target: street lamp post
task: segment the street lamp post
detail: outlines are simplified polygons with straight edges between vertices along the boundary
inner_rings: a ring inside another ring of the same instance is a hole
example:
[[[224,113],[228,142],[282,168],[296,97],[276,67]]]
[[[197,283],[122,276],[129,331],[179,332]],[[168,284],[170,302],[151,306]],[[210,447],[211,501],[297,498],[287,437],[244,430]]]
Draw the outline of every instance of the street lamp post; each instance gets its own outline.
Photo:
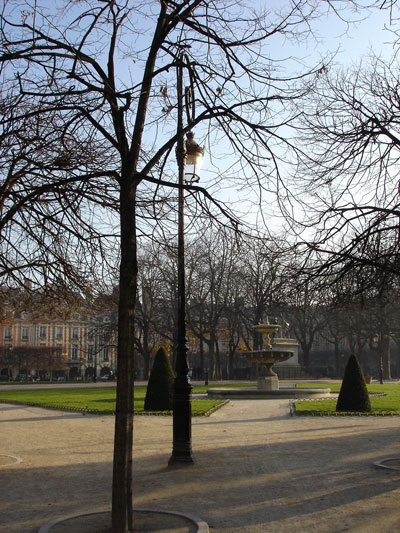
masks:
[[[383,354],[382,337],[380,333],[376,333],[373,340],[376,346],[378,352],[379,362],[379,380],[380,384],[383,384]]]
[[[183,54],[178,60],[177,76],[178,111],[177,130],[178,136],[176,152],[178,171],[179,196],[178,201],[178,298],[177,321],[177,337],[173,409],[173,445],[172,454],[169,460],[169,465],[182,463],[193,464],[194,460],[192,453],[191,436],[191,396],[193,387],[190,381],[186,339],[186,321],[185,252],[184,209],[184,187],[186,182],[194,182],[199,180],[198,171],[205,151],[194,141],[192,132],[188,132],[186,142],[183,136],[183,94],[182,71]],[[184,178],[187,166],[193,166],[193,171],[185,175],[190,179]]]

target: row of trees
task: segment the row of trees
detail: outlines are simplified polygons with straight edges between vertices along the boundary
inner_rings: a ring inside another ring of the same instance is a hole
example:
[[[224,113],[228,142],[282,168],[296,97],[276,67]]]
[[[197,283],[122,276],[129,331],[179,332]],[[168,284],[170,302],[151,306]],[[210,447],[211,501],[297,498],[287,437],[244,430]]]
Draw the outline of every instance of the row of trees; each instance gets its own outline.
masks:
[[[35,370],[36,376],[41,376],[50,380],[53,378],[53,372],[60,372],[63,376],[68,368],[66,363],[67,357],[62,353],[62,349],[55,346],[48,347],[46,346],[22,346],[12,347],[2,346],[0,349],[0,375],[9,377],[10,368],[14,370],[14,378],[29,375],[32,370]]]
[[[400,287],[397,277],[387,275],[378,287],[370,288],[370,271],[365,269],[363,278],[350,272],[333,286],[308,277],[301,262],[293,260],[293,250],[283,250],[281,240],[237,239],[233,233],[209,231],[187,246],[187,318],[190,335],[195,339],[196,349],[199,353],[201,371],[208,365],[214,378],[222,377],[221,346],[228,361],[227,375],[232,377],[236,351],[252,347],[255,342],[251,326],[265,320],[268,315],[289,322],[291,334],[299,341],[301,361],[305,368],[317,363],[312,355],[321,350],[321,340],[333,352],[335,372],[339,376],[342,369],[342,354],[351,351],[363,361],[363,353],[375,349],[382,360],[384,379],[390,379],[390,340],[399,342],[400,330],[398,298]],[[176,259],[173,251],[157,246],[142,249],[140,256],[139,296],[135,342],[138,352],[142,357],[146,375],[148,375],[151,354],[160,338],[174,344],[175,320],[176,298]],[[328,366],[333,363],[318,359],[318,364]]]

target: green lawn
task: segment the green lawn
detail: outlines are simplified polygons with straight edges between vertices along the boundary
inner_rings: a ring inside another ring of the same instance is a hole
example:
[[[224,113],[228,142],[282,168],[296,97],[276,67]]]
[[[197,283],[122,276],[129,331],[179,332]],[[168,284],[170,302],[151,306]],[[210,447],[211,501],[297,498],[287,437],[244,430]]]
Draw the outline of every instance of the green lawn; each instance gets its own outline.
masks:
[[[14,403],[66,410],[70,410],[103,414],[113,414],[115,410],[115,387],[78,388],[60,388],[42,388],[27,390],[10,390],[0,391],[0,401]],[[384,392],[386,396],[371,397],[372,412],[366,414],[379,415],[400,415],[400,384],[372,384],[366,386],[370,393]],[[342,415],[346,413],[335,413],[336,399],[329,400],[309,400],[305,401],[299,400],[295,401],[296,415],[312,415],[317,416]],[[192,412],[194,416],[208,415],[214,408],[221,406],[224,402],[220,400],[202,400],[193,399],[192,404]],[[170,415],[171,411],[153,413],[144,411],[143,407],[146,390],[146,386],[135,386],[135,400],[134,404],[135,414],[161,414]],[[193,394],[206,393],[207,389],[216,385],[211,383],[208,387],[204,385],[194,387]],[[341,384],[328,384],[332,392],[339,392]],[[314,383],[297,385],[308,387],[328,386],[327,385]],[[232,387],[232,384],[226,385],[217,384],[219,386]],[[248,387],[248,384],[233,385],[236,386]]]
[[[113,414],[115,410],[115,403],[116,391],[115,387],[83,388],[52,388],[29,390],[20,390],[0,391],[0,401],[14,403],[66,410],[70,410],[103,414]],[[209,414],[215,408],[222,405],[224,402],[220,400],[192,400],[192,414],[196,416]],[[142,386],[136,386],[134,394],[134,408],[135,414],[152,414],[152,412],[143,410],[146,391],[146,387]],[[202,393],[204,387],[195,388],[194,393]],[[158,412],[155,414],[171,414],[170,410],[165,412]]]
[[[336,399],[322,400],[309,400],[305,401],[299,400],[295,401],[296,415],[302,415],[321,416],[338,415],[338,416],[359,414],[368,415],[400,415],[400,384],[372,384],[367,386],[369,393],[384,393],[385,396],[370,397],[371,403],[372,411],[368,413],[364,413],[342,412],[338,413],[335,411],[336,405]],[[314,383],[312,384],[303,384],[298,386],[312,387],[329,386],[332,392],[339,392],[341,384],[320,384]]]

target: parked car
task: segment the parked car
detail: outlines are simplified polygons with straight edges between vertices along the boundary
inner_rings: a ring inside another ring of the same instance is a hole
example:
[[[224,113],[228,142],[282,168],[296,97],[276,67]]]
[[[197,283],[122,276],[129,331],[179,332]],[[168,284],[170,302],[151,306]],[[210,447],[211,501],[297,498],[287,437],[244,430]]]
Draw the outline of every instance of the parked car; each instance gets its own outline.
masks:
[[[24,382],[32,381],[33,379],[31,375],[27,374],[18,374],[14,380],[15,381],[21,381],[19,382],[26,381]]]
[[[116,376],[115,375],[111,370],[109,373],[105,374],[99,378],[103,381],[112,381],[114,380]]]

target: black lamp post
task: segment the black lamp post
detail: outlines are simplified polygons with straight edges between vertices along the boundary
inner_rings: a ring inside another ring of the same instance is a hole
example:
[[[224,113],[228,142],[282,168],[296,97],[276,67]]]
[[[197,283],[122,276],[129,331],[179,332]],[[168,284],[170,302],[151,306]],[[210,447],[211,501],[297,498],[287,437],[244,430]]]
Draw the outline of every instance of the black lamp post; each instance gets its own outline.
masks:
[[[183,463],[194,463],[191,441],[191,396],[193,387],[190,381],[186,339],[186,313],[185,306],[186,302],[185,281],[185,243],[184,220],[184,183],[192,183],[199,180],[198,172],[204,155],[204,150],[193,139],[193,134],[188,132],[186,142],[182,134],[183,128],[183,93],[182,72],[183,54],[179,58],[177,70],[178,116],[177,130],[178,136],[176,154],[178,169],[179,196],[178,203],[178,298],[177,321],[177,338],[173,409],[173,446],[172,453],[168,465]],[[186,172],[186,167],[193,167],[192,172]]]
[[[379,360],[379,380],[380,384],[383,384],[383,354],[382,335],[378,332],[374,337],[374,341],[377,348]]]

